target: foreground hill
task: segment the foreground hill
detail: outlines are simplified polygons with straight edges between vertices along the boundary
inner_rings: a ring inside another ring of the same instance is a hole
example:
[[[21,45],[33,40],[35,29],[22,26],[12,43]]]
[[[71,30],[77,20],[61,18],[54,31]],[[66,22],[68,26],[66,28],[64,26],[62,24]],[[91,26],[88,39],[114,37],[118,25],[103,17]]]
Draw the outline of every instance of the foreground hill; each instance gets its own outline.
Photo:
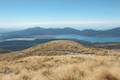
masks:
[[[120,80],[120,57],[119,52],[109,50],[101,48],[94,48],[86,46],[83,45],[77,42],[68,40],[54,40],[56,41],[51,41],[47,43],[41,44],[27,49],[22,51],[6,54],[0,54],[0,80]]]
[[[115,56],[100,56],[96,55],[92,56],[84,55],[71,55],[67,56],[69,55],[65,56],[31,56],[14,60],[12,61],[0,61],[0,80],[120,80],[120,61],[119,57]]]
[[[110,50],[102,48],[98,48],[87,46],[84,45],[78,42],[70,40],[56,40],[52,41],[42,44],[35,46],[32,47],[21,51],[12,52],[8,54],[1,54],[0,57],[0,61],[4,61],[8,60],[7,61],[19,59],[24,57],[33,56],[50,56],[65,55],[86,55],[84,54],[89,55],[115,55],[119,56],[120,50],[113,50],[115,49],[111,50],[113,49]]]
[[[83,45],[78,42],[69,40],[54,40],[56,41],[51,41],[47,43],[38,45],[27,49],[21,52],[25,53],[23,54],[32,55],[60,55],[71,54],[75,55],[76,54],[99,54],[103,55],[108,53],[107,50],[100,48],[96,48],[88,47]]]

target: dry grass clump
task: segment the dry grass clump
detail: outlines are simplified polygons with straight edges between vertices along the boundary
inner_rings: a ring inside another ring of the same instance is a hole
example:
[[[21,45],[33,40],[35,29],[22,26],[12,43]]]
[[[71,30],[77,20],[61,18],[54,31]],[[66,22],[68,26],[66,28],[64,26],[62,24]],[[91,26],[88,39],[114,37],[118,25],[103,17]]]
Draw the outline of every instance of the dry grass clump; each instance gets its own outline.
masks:
[[[119,67],[99,67],[101,68],[98,68],[93,72],[97,74],[93,74],[95,75],[91,77],[94,78],[91,80],[120,80],[120,73],[119,75],[120,71]]]
[[[0,61],[0,80],[120,80],[120,59],[119,57],[111,56],[106,56],[88,55],[68,55],[64,56],[35,56],[27,57],[12,61]]]
[[[82,70],[80,66],[75,64],[76,65],[72,64],[74,65],[64,65],[57,68],[53,71],[52,78],[54,80],[83,80],[87,75],[86,70]],[[50,77],[51,77],[51,76],[50,75]]]

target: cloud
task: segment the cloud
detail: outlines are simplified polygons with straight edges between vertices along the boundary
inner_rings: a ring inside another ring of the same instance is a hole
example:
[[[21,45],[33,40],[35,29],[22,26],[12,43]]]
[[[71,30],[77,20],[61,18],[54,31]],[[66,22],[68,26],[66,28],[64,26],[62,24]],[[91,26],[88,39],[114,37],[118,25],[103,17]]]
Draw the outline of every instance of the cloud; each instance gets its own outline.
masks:
[[[65,20],[61,21],[44,21],[30,22],[25,21],[27,22],[0,22],[0,27],[9,27],[13,26],[11,27],[24,26],[28,27],[39,26],[81,26],[79,25],[86,26],[102,26],[100,25],[109,26],[116,26],[120,25],[120,20]]]

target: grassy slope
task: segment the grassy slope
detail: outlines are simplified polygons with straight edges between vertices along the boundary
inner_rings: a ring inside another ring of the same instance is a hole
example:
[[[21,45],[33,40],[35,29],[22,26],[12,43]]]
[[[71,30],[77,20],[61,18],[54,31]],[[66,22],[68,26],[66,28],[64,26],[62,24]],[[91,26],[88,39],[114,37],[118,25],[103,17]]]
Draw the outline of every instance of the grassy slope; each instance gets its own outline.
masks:
[[[100,48],[89,47],[81,44],[78,42],[67,40],[58,40],[54,41],[51,41],[47,43],[35,46],[31,48],[29,48],[23,51],[21,51],[27,55],[59,55],[74,54],[89,54],[104,55],[115,55],[117,54],[118,56],[119,51],[111,50]]]
[[[0,80],[120,80],[120,61],[119,57],[111,56],[98,56],[78,55],[74,56],[72,55],[69,55],[65,56],[34,56],[30,57],[22,58],[21,59],[8,62],[9,61],[1,61],[0,64]]]
[[[120,80],[120,57],[117,55],[111,56],[113,55],[104,55],[100,56],[101,54],[105,54],[106,50],[105,49],[93,48],[89,48],[73,41],[64,40],[66,41],[61,40],[59,41],[54,41],[40,45],[21,51],[25,54],[19,54],[19,55],[14,53],[8,54],[1,54],[0,57],[0,80]],[[66,51],[72,53],[78,53],[74,55],[75,54],[63,55],[66,54]],[[110,53],[117,53],[114,51],[110,51]],[[92,52],[93,53],[93,52],[95,53],[91,55]],[[49,55],[50,56],[45,56],[45,55]],[[90,54],[86,54],[86,52]],[[57,55],[56,53],[57,51]],[[43,55],[44,53],[44,57]]]
[[[98,43],[94,44],[95,47],[99,47],[109,49],[120,49],[120,43],[118,42],[114,42],[116,43]]]

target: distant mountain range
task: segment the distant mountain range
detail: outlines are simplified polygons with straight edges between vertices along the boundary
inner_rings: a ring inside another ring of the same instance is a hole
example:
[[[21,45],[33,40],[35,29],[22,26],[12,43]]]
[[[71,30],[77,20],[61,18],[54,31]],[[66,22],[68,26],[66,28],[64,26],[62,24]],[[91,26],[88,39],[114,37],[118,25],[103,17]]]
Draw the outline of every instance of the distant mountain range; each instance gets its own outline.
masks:
[[[68,28],[48,28],[34,27],[35,28],[30,28],[23,30],[16,31],[2,34],[1,38],[6,39],[10,38],[23,37],[28,37],[36,35],[62,35],[66,34],[64,35],[68,34],[72,34],[86,36],[102,37],[120,37],[120,27],[112,29],[106,30],[95,30],[89,29],[83,30],[79,30],[72,28],[66,27]]]
[[[19,31],[7,32],[7,33],[1,33],[1,35],[0,35],[0,49],[3,49],[4,50],[5,49],[5,50],[13,50],[13,51],[16,51],[17,50],[19,51],[19,50],[22,50],[38,44],[44,43],[49,41],[52,41],[52,40],[60,40],[61,39],[61,40],[65,40],[68,39],[68,40],[77,40],[77,41],[80,41],[80,43],[86,44],[86,45],[94,45],[94,44],[91,44],[91,37],[95,37],[94,39],[92,38],[93,41],[95,39],[96,41],[99,43],[99,41],[104,41],[104,37],[107,38],[107,37],[112,37],[112,38],[115,38],[115,40],[113,40],[113,42],[116,42],[116,40],[119,40],[120,39],[120,28],[119,27],[118,28],[110,29],[109,30],[92,30],[92,29],[86,29],[86,30],[78,30],[79,29],[69,28],[68,26],[67,28],[40,28],[40,27],[28,28],[28,29],[24,29],[24,30],[18,30]],[[68,37],[70,35],[70,37],[74,36],[73,37],[77,35],[80,35],[80,36],[87,36],[88,37],[89,36],[90,38],[78,39],[80,37],[78,36],[78,38],[75,37],[75,38],[65,38]],[[108,48],[120,48],[119,45],[115,45],[114,47],[113,45],[112,46],[107,44]],[[62,37],[62,38],[57,38],[55,37],[56,36],[58,37],[59,36],[63,35],[63,36],[66,35],[65,37]],[[97,41],[96,37],[101,37],[99,38],[100,40]],[[106,44],[103,44],[104,46],[102,46],[100,45],[100,47],[105,47],[106,48],[106,46],[105,46]],[[99,47],[99,44],[97,44],[95,46]],[[75,35],[73,35],[74,33]],[[116,39],[115,37],[117,37]],[[110,42],[109,40],[108,42]],[[46,35],[47,35],[47,36]],[[52,35],[52,36],[51,36]],[[101,39],[102,38],[102,39]],[[111,39],[111,38],[110,38]],[[105,39],[106,40],[106,39]],[[112,41],[112,40],[111,40]],[[96,42],[95,42],[96,43]],[[102,43],[102,42],[101,42]]]

